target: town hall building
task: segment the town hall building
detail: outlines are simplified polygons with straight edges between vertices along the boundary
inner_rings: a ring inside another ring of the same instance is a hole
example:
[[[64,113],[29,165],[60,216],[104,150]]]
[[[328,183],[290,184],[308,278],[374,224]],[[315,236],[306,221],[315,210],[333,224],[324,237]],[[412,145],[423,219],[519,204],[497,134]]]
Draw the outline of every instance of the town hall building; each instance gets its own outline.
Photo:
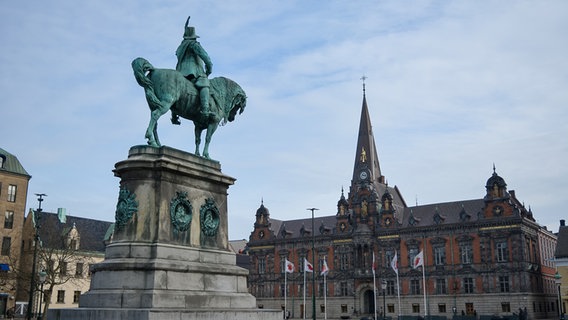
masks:
[[[323,318],[324,312],[330,318],[372,316],[375,311],[388,317],[406,316],[501,315],[525,314],[531,319],[550,318],[558,314],[558,305],[555,293],[553,256],[557,236],[535,222],[532,210],[524,206],[494,167],[492,172],[480,173],[480,198],[463,201],[408,206],[398,188],[387,183],[380,166],[364,90],[363,101],[351,183],[346,195],[342,189],[334,214],[313,219],[280,220],[270,215],[268,208],[261,204],[256,213],[254,226],[246,250],[250,257],[249,287],[261,308],[285,308],[292,318],[302,318],[304,311],[310,319],[314,309],[318,318]],[[315,281],[312,285],[312,273],[307,273],[305,305],[304,300],[304,258],[314,265]],[[422,252],[424,267],[412,268],[416,258]],[[285,273],[286,261],[290,261],[296,267],[293,273]],[[325,279],[321,274],[324,262],[330,268]],[[312,304],[312,290],[316,296]]]

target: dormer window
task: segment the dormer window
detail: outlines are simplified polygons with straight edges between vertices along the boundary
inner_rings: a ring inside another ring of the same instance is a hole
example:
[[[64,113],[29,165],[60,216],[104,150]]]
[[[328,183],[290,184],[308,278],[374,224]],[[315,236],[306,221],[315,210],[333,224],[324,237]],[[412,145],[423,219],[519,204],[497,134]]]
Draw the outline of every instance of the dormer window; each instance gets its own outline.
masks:
[[[65,242],[66,242],[67,247],[71,250],[79,250],[80,244],[80,236],[75,224],[74,223],[72,229],[68,232],[67,237]]]
[[[5,167],[4,166],[4,165],[6,161],[6,157],[5,156],[0,154],[0,169]]]

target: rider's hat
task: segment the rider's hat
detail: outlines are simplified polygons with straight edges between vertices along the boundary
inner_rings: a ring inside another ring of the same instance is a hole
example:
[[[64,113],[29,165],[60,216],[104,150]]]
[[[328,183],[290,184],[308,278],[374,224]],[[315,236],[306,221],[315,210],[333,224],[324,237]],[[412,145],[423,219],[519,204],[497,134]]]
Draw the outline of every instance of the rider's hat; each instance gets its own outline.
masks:
[[[188,17],[185,24],[185,29],[183,38],[186,39],[196,39],[200,37],[196,35],[195,31],[195,27],[188,27],[188,24],[190,17]]]

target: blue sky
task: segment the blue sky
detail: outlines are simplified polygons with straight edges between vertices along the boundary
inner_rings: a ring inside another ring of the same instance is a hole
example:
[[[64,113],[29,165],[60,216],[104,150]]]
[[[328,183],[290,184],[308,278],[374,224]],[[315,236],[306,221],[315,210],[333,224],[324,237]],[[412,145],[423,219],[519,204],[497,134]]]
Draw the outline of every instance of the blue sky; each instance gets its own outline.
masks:
[[[183,35],[183,25],[188,14],[213,62],[213,76],[226,76],[240,83],[249,98],[245,112],[215,133],[210,149],[211,157],[221,162],[223,172],[238,179],[229,190],[229,238],[246,239],[252,231],[255,213],[262,200],[274,219],[292,219],[310,217],[309,207],[319,207],[318,215],[334,215],[342,187],[350,186],[362,98],[361,75],[367,75],[367,97],[382,170],[390,185],[398,186],[409,205],[481,198],[495,162],[497,171],[526,206],[530,206],[538,222],[557,232],[560,219],[567,218],[568,98],[568,1],[93,1],[7,1],[0,11],[0,94],[0,146],[17,156],[31,176],[27,208],[37,208],[35,193],[47,193],[43,208],[52,212],[64,206],[69,214],[111,221],[114,217],[119,181],[111,172],[116,162],[126,159],[129,147],[145,143],[144,134],[150,116],[142,88],[135,82],[129,62],[140,55],[159,68],[175,68],[175,51]],[[194,150],[192,124],[184,120],[181,126],[171,126],[166,115],[159,120],[162,144],[188,151]]]

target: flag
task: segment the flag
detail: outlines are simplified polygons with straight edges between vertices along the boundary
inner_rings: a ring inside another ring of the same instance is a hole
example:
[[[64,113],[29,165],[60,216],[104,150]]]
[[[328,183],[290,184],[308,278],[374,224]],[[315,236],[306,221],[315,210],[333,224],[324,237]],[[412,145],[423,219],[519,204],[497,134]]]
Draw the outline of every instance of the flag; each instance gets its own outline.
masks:
[[[313,272],[313,265],[309,263],[307,259],[305,257],[304,260],[304,272]]]
[[[373,251],[372,260],[372,272],[375,273],[376,268],[375,255]]]
[[[423,251],[419,251],[421,252],[417,255],[415,257],[413,261],[413,268],[416,268],[420,266],[424,266],[423,257]]]
[[[322,276],[326,276],[328,274],[329,270],[326,260],[323,260],[323,264],[322,268],[321,273]]]
[[[294,264],[288,260],[286,258],[285,263],[285,272],[289,273],[293,273],[294,271]]]
[[[392,260],[391,263],[391,267],[395,272],[398,276],[398,260],[397,253],[395,250],[395,255]]]

